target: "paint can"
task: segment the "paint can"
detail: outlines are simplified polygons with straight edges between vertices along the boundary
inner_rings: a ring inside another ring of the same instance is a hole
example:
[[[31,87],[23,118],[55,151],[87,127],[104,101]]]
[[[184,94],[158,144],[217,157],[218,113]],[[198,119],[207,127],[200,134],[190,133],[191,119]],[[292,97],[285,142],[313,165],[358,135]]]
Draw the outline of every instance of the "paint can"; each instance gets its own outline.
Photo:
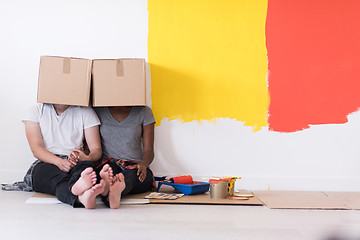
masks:
[[[210,198],[217,199],[223,199],[228,197],[229,195],[228,186],[229,188],[229,181],[225,179],[211,179],[209,180],[210,186]]]
[[[235,182],[237,178],[235,177],[227,177],[223,179],[227,180],[229,182],[228,187],[228,196],[231,197],[235,194],[234,193]]]

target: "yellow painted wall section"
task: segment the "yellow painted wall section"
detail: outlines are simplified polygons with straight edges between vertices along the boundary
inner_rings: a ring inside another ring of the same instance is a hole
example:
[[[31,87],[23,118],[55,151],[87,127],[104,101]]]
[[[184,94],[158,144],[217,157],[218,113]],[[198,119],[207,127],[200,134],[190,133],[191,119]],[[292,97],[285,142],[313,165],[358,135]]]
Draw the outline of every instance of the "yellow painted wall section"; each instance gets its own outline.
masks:
[[[148,57],[151,71],[151,86],[152,108],[159,126],[163,118],[176,119],[185,122],[196,120],[213,120],[217,118],[229,118],[244,122],[244,126],[252,126],[254,130],[258,130],[263,126],[267,126],[267,111],[269,103],[269,97],[267,87],[267,52],[265,42],[265,26],[267,7],[267,0],[150,0],[148,1],[149,19]]]

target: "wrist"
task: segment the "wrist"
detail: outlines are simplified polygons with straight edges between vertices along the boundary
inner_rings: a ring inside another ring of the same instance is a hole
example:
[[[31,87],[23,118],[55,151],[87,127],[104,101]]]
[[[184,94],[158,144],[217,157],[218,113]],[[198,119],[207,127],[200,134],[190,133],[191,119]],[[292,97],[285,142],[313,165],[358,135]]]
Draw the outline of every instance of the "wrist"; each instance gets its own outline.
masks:
[[[58,167],[60,167],[62,164],[62,162],[64,159],[57,157],[57,158],[54,164]]]
[[[144,163],[145,162],[141,162],[137,164],[144,167],[144,168],[148,168],[148,164]]]

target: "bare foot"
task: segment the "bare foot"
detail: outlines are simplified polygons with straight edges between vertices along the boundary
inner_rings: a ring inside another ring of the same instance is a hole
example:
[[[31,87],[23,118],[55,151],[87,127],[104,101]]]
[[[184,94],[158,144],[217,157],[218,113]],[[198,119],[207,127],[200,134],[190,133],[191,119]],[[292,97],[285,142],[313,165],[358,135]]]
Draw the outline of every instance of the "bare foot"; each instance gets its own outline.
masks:
[[[120,207],[120,203],[121,195],[122,191],[124,190],[126,185],[125,184],[124,176],[121,172],[114,177],[114,179],[113,183],[110,187],[109,194],[109,200],[110,208],[113,209],[117,209]]]
[[[104,191],[105,184],[104,180],[101,180],[99,184],[94,185],[94,186],[87,190],[82,194],[78,196],[78,198],[79,202],[83,204],[86,209],[92,209],[96,207],[96,196],[100,194]]]
[[[102,196],[107,196],[109,192],[110,186],[111,184],[112,186],[113,178],[113,171],[111,167],[107,164],[106,165],[105,164],[100,172],[100,177],[105,181],[105,185],[104,192],[100,194],[102,194]]]
[[[80,177],[74,185],[72,186],[71,191],[74,195],[79,195],[83,194],[86,190],[90,189],[94,184],[96,184],[97,179],[96,172],[90,167],[88,167],[82,172]]]

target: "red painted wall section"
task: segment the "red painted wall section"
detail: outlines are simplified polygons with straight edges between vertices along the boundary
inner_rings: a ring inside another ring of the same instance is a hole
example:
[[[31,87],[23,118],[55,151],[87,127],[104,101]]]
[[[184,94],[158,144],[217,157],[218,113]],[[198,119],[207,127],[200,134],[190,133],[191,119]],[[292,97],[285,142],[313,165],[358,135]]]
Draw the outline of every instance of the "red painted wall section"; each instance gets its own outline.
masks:
[[[302,130],[313,124],[338,124],[347,122],[347,115],[359,109],[360,105],[360,0],[269,0],[266,27],[266,42],[268,53],[268,62],[269,76],[268,80],[270,99],[268,123],[270,130],[282,132],[292,132]]]

